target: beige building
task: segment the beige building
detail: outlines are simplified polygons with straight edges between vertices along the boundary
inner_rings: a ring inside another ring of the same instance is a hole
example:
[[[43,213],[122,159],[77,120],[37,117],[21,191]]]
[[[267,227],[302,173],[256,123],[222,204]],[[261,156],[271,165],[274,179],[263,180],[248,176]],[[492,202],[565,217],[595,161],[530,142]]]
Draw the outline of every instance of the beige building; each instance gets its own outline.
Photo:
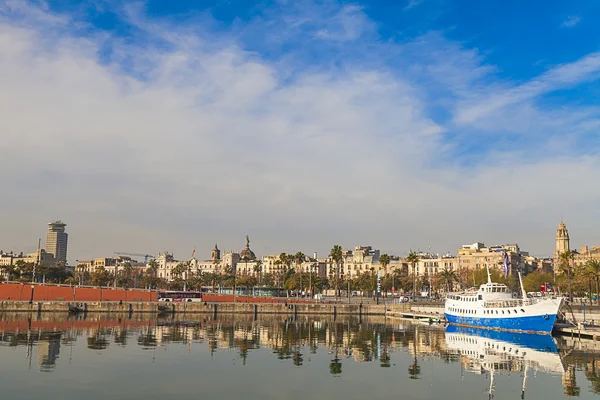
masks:
[[[464,269],[470,270],[474,269],[476,270],[486,268],[487,264],[491,268],[496,268],[504,272],[504,255],[506,252],[509,263],[508,268],[508,275],[516,274],[519,271],[523,272],[525,265],[523,258],[529,254],[525,252],[522,252],[517,244],[503,245],[499,245],[487,247],[480,241],[470,245],[463,245],[458,251],[457,259],[459,272]]]
[[[25,254],[21,253],[19,254],[9,253],[0,253],[0,266],[7,266],[14,265],[18,262],[21,261],[25,263],[37,264],[46,265],[55,265],[55,260],[52,254],[48,254],[43,248],[35,252],[31,253]]]
[[[417,276],[429,276],[436,275],[446,269],[453,271],[458,272],[459,268],[459,257],[448,255],[441,256],[427,253],[419,254],[419,261],[415,264]],[[412,265],[408,269],[412,275]]]
[[[586,246],[582,246],[577,250],[571,249],[569,232],[563,221],[561,221],[556,233],[556,245],[553,260],[554,258],[554,270],[556,274],[562,273],[561,269],[559,268],[560,262],[559,258],[561,254],[569,250],[573,252],[574,256],[574,265],[583,265],[590,260],[600,260],[600,246],[594,246],[590,247]]]

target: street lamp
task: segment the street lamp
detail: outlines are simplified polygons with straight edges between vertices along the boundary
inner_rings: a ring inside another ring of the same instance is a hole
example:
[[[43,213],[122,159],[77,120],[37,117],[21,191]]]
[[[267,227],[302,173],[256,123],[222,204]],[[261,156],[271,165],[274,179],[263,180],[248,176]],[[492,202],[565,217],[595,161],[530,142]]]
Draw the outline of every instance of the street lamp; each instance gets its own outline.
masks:
[[[348,267],[347,275],[347,279],[348,297],[348,304],[350,304],[350,267]]]

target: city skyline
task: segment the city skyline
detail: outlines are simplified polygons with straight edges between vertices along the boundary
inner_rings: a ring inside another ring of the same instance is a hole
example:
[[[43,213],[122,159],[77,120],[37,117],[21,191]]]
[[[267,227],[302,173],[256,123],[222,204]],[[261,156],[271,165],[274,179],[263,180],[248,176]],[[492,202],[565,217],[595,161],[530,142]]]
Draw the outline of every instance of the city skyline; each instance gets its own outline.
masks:
[[[494,243],[482,240],[467,241],[458,245],[453,249],[440,251],[430,246],[386,251],[379,248],[376,243],[355,243],[347,245],[342,245],[342,249],[351,251],[358,247],[369,246],[380,254],[387,254],[394,256],[406,257],[412,251],[422,254],[428,254],[438,257],[450,256],[454,257],[458,254],[461,247],[468,246],[478,243],[482,243],[488,246],[505,246],[518,245],[521,250],[537,258],[544,259],[550,259],[556,256],[556,251],[565,251],[564,246],[558,243],[557,232],[566,229],[562,219],[554,236],[554,246],[551,254],[535,254],[528,250],[527,245],[508,241]],[[121,251],[109,251],[102,253],[87,254],[73,259],[70,264],[76,265],[75,261],[90,260],[95,258],[112,257],[119,255],[131,256],[138,261],[147,260],[147,256],[159,255],[165,252],[174,255],[176,259],[187,259],[185,250],[180,252],[163,248],[146,253],[138,253],[134,251],[130,253]],[[244,239],[245,246],[238,249],[234,246],[219,246],[218,241],[209,246],[195,245],[191,251],[190,259],[207,260],[214,258],[215,251],[219,254],[241,253],[250,245],[250,238],[247,234]],[[300,249],[276,249],[270,253],[256,251],[258,258],[284,253],[295,254],[300,251],[311,258],[316,253],[318,258],[327,258],[331,249],[321,246],[323,251]],[[63,228],[68,224],[61,221],[54,221],[49,223],[45,246],[48,253],[53,256],[52,249],[55,245],[55,241],[48,247],[48,239],[55,226],[59,226],[59,230],[63,232],[65,242],[68,235]],[[11,248],[3,248],[0,243],[0,251],[13,254],[25,254],[34,252],[26,245],[22,248],[15,249]],[[569,236],[567,232],[567,246],[572,250],[577,251],[583,246],[588,247],[599,246],[595,243],[569,244]],[[58,250],[66,253],[66,249],[61,250],[59,245]],[[255,249],[254,244],[251,249]],[[75,253],[79,254],[76,249]]]
[[[268,1],[261,6],[240,2],[205,1],[200,8],[189,2],[148,1],[136,4],[119,0],[72,1],[6,0],[0,8],[0,116],[3,121],[0,170],[4,191],[0,199],[5,229],[0,231],[2,250],[34,252],[44,224],[58,218],[69,223],[69,261],[121,251],[154,254],[165,249],[183,257],[197,247],[199,254],[208,254],[216,241],[225,249],[243,250],[245,234],[249,234],[256,254],[300,251],[325,255],[335,243],[347,248],[369,244],[388,254],[419,250],[439,253],[454,252],[460,245],[480,241],[490,244],[516,243],[534,255],[553,255],[556,227],[562,218],[569,227],[573,247],[599,244],[600,187],[593,184],[600,171],[599,108],[600,48],[598,44],[600,5],[590,0],[572,4],[509,1],[496,4],[467,1],[460,4],[437,0],[385,2],[375,1]]]

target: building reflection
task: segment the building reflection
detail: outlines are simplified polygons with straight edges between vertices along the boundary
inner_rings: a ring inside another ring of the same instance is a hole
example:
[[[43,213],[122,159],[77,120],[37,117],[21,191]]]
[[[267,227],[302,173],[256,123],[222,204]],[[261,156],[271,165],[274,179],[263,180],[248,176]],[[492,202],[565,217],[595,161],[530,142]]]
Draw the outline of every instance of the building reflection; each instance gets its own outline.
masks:
[[[394,365],[396,358],[406,360],[406,353],[412,359],[403,367],[407,378],[420,380],[423,361],[429,359],[440,359],[447,363],[460,363],[462,370],[486,376],[490,379],[493,391],[492,374],[509,373],[526,375],[529,370],[561,375],[565,394],[575,396],[582,390],[576,378],[585,375],[592,393],[600,393],[600,349],[590,348],[584,351],[580,345],[544,336],[551,341],[531,342],[521,338],[507,337],[473,331],[447,330],[442,325],[404,321],[391,324],[382,318],[354,319],[334,319],[328,316],[290,318],[282,316],[241,316],[225,315],[215,319],[207,315],[192,320],[179,317],[154,319],[150,316],[125,317],[119,318],[109,315],[98,315],[70,317],[42,315],[36,318],[14,314],[0,314],[0,346],[25,347],[29,363],[35,366],[35,354],[39,371],[51,371],[62,362],[70,361],[71,356],[60,358],[62,352],[71,353],[73,345],[80,343],[89,351],[102,352],[112,346],[119,348],[136,346],[145,351],[154,351],[160,347],[185,345],[192,349],[197,346],[206,348],[211,355],[223,352],[234,352],[243,365],[252,364],[255,349],[269,349],[274,357],[298,368],[308,366],[312,356],[319,351],[327,350],[329,371],[332,376],[340,376],[348,363],[372,363],[382,368],[389,368]]]

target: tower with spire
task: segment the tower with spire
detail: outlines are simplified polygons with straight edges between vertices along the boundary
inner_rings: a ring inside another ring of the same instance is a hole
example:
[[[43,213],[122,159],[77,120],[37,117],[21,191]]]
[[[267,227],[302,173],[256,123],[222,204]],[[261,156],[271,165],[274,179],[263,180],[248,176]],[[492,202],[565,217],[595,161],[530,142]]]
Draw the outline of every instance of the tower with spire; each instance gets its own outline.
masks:
[[[565,252],[570,250],[570,240],[568,231],[566,226],[562,220],[561,220],[556,233],[556,243],[555,256],[557,257],[561,254]]]
[[[216,242],[214,248],[211,252],[211,259],[213,262],[218,261],[221,259],[221,252],[218,247]]]

